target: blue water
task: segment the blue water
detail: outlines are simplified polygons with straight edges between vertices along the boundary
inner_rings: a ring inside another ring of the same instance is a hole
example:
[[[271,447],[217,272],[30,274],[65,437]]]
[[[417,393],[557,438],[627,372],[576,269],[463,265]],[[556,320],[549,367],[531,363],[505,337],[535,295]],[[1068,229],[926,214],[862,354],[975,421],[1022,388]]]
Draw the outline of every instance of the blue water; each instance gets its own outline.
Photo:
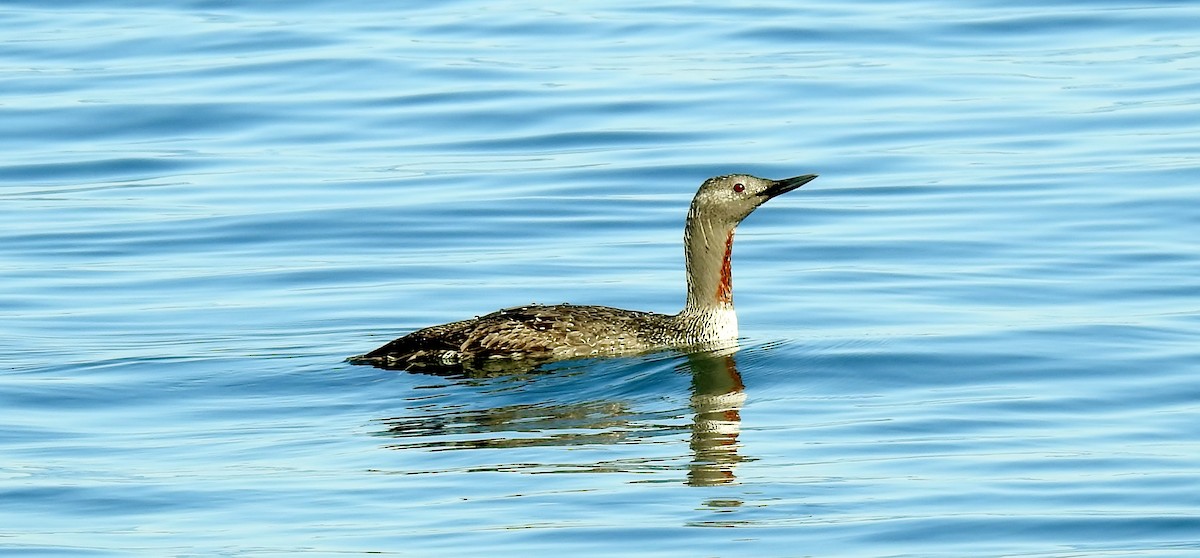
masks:
[[[389,8],[370,2],[72,2],[6,1],[0,16],[0,554],[47,556],[1094,556],[1200,555],[1200,38],[1200,5],[1174,1],[630,3],[449,2]],[[731,171],[778,178],[816,172],[822,178],[763,207],[740,227],[733,268],[743,340],[736,354],[675,354],[564,363],[529,373],[456,379],[385,371],[342,361],[415,328],[533,301],[591,303],[673,313],[683,301],[681,220],[701,180]]]

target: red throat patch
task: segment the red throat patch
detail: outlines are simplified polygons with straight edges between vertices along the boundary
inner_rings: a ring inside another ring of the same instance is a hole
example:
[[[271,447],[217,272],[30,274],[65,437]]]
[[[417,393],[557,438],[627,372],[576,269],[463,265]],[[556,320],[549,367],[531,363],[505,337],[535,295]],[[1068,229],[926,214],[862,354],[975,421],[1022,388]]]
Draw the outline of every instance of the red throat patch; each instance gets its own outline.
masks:
[[[730,231],[727,238],[725,251],[720,273],[720,278],[716,292],[716,300],[720,303],[727,305],[732,305],[731,255],[733,240],[733,231]]]

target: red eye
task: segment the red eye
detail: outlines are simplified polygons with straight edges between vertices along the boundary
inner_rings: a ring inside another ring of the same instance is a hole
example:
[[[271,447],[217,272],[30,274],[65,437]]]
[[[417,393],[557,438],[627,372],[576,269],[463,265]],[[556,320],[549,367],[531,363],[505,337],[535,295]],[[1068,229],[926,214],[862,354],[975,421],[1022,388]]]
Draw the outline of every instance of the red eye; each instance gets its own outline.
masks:
[[[741,183],[735,183],[733,186],[733,190],[737,193],[741,193],[745,191],[745,186]]]

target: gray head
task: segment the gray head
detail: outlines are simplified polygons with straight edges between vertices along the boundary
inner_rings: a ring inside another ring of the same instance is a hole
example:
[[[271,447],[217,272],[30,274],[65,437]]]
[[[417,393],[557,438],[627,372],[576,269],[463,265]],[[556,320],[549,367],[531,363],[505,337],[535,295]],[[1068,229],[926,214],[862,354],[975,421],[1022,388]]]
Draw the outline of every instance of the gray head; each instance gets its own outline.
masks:
[[[735,226],[758,207],[770,199],[798,188],[815,179],[818,175],[812,174],[779,180],[771,180],[744,174],[735,174],[710,178],[703,183],[694,198],[689,213],[689,218],[699,217],[729,226]]]

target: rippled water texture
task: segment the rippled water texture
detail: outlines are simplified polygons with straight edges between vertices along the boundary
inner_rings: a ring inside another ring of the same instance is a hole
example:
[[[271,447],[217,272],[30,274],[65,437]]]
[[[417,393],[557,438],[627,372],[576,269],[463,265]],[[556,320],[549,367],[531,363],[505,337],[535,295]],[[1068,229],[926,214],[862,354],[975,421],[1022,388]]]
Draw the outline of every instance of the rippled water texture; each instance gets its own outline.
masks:
[[[74,2],[7,2],[0,12],[0,449],[0,554],[50,556],[268,556],[381,554],[411,556],[1186,556],[1200,553],[1200,247],[1200,36],[1200,8],[1186,2],[912,2],[701,4],[447,2],[396,8],[369,2]],[[733,271],[743,339],[735,352],[566,362],[519,373],[449,377],[384,371],[343,361],[416,328],[529,302],[601,304],[672,313],[683,303],[681,232],[688,201],[703,178],[732,171],[779,178],[817,172],[821,178],[764,206],[739,228]]]

